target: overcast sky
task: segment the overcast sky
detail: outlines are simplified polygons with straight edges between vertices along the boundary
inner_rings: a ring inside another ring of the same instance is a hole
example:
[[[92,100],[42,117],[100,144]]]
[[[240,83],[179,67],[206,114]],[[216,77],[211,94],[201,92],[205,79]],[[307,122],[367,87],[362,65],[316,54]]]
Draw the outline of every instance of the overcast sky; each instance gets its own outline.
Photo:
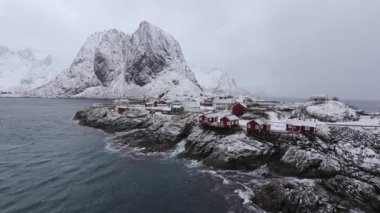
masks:
[[[0,0],[0,44],[16,49],[28,47],[47,51],[68,65],[71,61],[87,37],[94,32],[115,28],[130,34],[136,30],[140,21],[146,20],[172,34],[180,43],[189,65],[206,72],[213,68],[217,68],[228,73],[245,88],[259,95],[289,97],[307,97],[312,94],[324,93],[348,99],[380,100],[380,0],[287,0],[207,1],[155,0],[149,1],[133,0]]]

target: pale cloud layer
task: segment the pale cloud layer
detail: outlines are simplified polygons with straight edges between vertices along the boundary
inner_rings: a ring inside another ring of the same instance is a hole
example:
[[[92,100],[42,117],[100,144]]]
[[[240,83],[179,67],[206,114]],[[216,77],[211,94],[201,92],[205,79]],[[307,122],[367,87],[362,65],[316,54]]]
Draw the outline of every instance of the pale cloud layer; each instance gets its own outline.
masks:
[[[189,64],[205,72],[213,68],[218,68],[230,74],[246,88],[254,92],[272,96],[295,97],[304,97],[316,93],[325,93],[351,99],[380,99],[380,56],[380,0],[292,0],[202,1],[158,0],[154,1],[94,0],[0,0],[0,43],[14,49],[29,47],[50,52],[69,64],[87,37],[94,32],[115,28],[130,34],[137,28],[140,21],[147,20],[173,35],[180,43]]]

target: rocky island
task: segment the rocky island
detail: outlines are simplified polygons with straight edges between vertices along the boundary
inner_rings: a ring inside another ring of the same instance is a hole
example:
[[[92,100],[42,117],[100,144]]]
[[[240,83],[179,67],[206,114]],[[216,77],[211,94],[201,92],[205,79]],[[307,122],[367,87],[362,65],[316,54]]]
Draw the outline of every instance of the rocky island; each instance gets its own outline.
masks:
[[[251,192],[248,198],[243,202],[247,211],[292,212],[380,212],[380,140],[378,134],[358,128],[320,126],[318,133],[314,138],[300,134],[279,134],[275,133],[251,136],[247,135],[243,129],[235,129],[227,131],[220,131],[216,129],[208,128],[198,124],[198,118],[195,114],[166,115],[158,113],[153,114],[143,109],[135,109],[127,115],[122,115],[106,107],[95,107],[82,111],[77,112],[74,118],[82,125],[101,129],[115,136],[114,144],[135,148],[142,152],[171,152],[179,143],[184,143],[184,150],[176,156],[180,158],[195,159],[212,169],[225,172],[227,178],[229,173],[235,174],[230,180],[236,179],[245,180],[245,189]],[[233,171],[242,171],[241,176],[237,175]],[[254,176],[244,177],[248,173],[254,174]]]

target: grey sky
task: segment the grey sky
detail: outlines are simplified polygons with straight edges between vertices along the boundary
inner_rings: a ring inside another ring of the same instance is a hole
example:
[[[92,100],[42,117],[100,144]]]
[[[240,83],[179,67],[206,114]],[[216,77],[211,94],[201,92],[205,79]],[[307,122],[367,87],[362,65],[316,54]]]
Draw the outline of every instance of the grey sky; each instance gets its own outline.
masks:
[[[94,32],[115,28],[130,34],[136,29],[141,20],[147,20],[173,35],[180,43],[189,65],[194,66],[205,72],[213,68],[217,68],[230,74],[244,87],[261,95],[289,97],[304,97],[316,93],[325,93],[351,99],[371,99],[380,100],[380,0],[291,0],[203,1],[155,0],[150,1],[102,0],[0,0],[0,43],[15,49],[30,47],[47,51],[69,64],[87,37]]]

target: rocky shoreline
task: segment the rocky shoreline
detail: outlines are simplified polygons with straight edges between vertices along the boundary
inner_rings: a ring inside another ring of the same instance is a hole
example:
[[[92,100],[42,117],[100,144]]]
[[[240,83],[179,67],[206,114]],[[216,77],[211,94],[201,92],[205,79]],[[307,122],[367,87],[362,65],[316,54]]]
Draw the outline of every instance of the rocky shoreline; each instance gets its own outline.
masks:
[[[115,137],[115,143],[132,147],[141,148],[141,152],[147,153],[154,152],[167,152],[176,148],[178,143],[185,140],[185,150],[177,156],[182,158],[199,160],[205,165],[213,169],[231,171],[253,172],[257,173],[254,181],[249,180],[247,186],[253,193],[246,205],[269,212],[348,212],[352,211],[363,212],[380,212],[380,140],[378,135],[350,128],[326,127],[314,138],[309,138],[302,135],[284,134],[263,135],[259,137],[247,136],[243,130],[237,130],[226,132],[222,132],[212,129],[207,129],[198,125],[196,115],[173,115],[151,114],[143,110],[136,110],[123,116],[107,108],[99,107],[77,112],[74,118],[82,125],[100,129],[112,134],[117,133]]]

